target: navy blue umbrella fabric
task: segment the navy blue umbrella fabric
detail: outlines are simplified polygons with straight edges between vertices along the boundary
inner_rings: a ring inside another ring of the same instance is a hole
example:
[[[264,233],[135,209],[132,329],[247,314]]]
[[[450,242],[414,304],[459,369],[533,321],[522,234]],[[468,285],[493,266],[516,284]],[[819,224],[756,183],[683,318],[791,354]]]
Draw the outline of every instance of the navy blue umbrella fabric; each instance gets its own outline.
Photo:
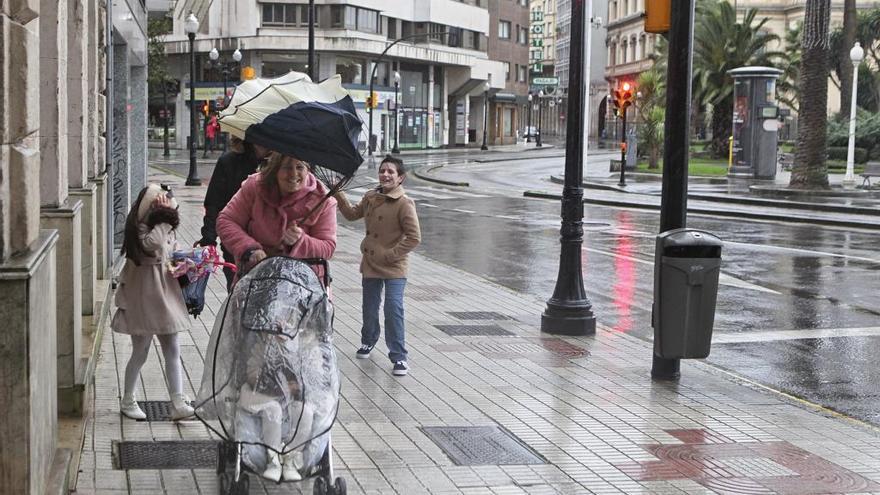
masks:
[[[351,96],[345,96],[342,100],[332,103],[310,102],[300,101],[266,117],[263,122],[249,126],[245,133],[245,140],[316,165],[335,171],[346,176],[353,175],[363,160],[358,150],[358,139],[362,129],[362,123],[358,117]]]
[[[357,147],[363,126],[349,94],[342,86],[341,78],[338,74],[319,83],[313,83],[305,73],[291,72],[277,78],[248,80],[237,86],[227,107],[221,111],[219,121],[222,130],[234,136],[283,154],[295,157],[323,169],[335,172],[350,178],[363,161]]]

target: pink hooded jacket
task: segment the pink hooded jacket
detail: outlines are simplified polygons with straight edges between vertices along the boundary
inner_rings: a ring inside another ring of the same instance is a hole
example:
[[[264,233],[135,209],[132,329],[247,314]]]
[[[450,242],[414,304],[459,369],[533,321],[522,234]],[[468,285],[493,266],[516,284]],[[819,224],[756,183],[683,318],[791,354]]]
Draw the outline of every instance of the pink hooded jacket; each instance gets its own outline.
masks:
[[[263,249],[269,256],[281,254],[297,258],[318,258],[330,259],[335,251],[337,227],[336,218],[336,199],[328,198],[306,221],[301,219],[326,196],[326,189],[311,173],[300,190],[290,195],[282,196],[276,187],[264,187],[264,178],[259,172],[248,177],[242,184],[241,188],[220,213],[217,220],[217,232],[223,245],[234,254],[237,264],[248,249]],[[296,221],[303,230],[302,238],[291,248],[281,246],[282,233]]]

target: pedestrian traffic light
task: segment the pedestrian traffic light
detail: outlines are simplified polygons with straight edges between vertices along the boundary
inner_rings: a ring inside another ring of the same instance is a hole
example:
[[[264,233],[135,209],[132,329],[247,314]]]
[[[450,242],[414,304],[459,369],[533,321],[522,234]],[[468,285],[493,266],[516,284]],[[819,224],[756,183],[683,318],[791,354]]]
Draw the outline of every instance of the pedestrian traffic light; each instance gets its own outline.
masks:
[[[671,0],[649,0],[645,2],[645,16],[644,31],[648,33],[663,34],[667,33],[670,29],[671,13]]]
[[[203,105],[202,110],[203,114],[206,116],[208,116],[210,112],[210,107],[209,102],[206,101]]]

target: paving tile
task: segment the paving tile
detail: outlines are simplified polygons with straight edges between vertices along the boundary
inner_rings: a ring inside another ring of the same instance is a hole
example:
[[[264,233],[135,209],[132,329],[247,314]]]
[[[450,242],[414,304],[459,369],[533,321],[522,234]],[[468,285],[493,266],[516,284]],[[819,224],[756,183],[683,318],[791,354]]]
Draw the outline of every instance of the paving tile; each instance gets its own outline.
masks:
[[[649,377],[651,345],[600,326],[595,337],[552,337],[541,335],[539,325],[544,302],[414,254],[405,302],[411,374],[403,378],[392,377],[383,341],[369,360],[356,360],[352,354],[359,344],[360,317],[359,232],[341,221],[333,264],[336,344],[342,387],[340,410],[333,431],[335,466],[353,494],[564,494],[611,493],[704,494],[724,491],[724,480],[735,479],[745,488],[761,481],[783,493],[794,493],[819,479],[828,493],[880,492],[880,437],[875,431],[740,385],[698,362],[683,362],[680,384],[652,383]],[[130,339],[108,331],[104,336],[95,376],[95,408],[88,421],[76,493],[214,494],[218,491],[216,474],[212,470],[114,471],[111,444],[115,440],[195,440],[215,438],[201,422],[163,423],[133,422],[118,414],[119,391],[130,350]],[[502,426],[549,462],[530,466],[456,466],[419,428],[425,426],[487,426]],[[188,394],[194,395],[201,379],[204,356],[212,325],[226,292],[220,275],[209,282],[205,312],[180,339]],[[185,245],[198,238],[200,203],[205,188],[183,188],[181,179],[153,172],[151,180],[172,184],[181,203],[180,239]],[[161,351],[155,341],[138,386],[139,399],[167,400]],[[503,337],[454,336],[439,331],[436,325],[495,324],[514,335]],[[275,485],[251,476],[251,494],[311,493],[311,483]],[[502,313],[513,320],[461,321],[449,313],[484,311]]]

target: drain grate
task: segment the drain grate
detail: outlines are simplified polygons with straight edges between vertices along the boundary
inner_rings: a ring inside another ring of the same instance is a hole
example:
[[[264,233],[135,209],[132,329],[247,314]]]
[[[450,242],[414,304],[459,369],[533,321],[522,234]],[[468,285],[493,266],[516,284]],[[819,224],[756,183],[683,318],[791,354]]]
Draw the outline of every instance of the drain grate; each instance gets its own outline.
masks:
[[[434,327],[451,336],[513,336],[514,334],[497,325],[434,325]]]
[[[513,320],[513,318],[509,316],[497,312],[485,311],[472,311],[470,312],[448,312],[446,313],[460,320]]]
[[[113,441],[113,464],[115,469],[129,470],[134,469],[146,469],[150,470],[165,469],[216,469],[218,464],[218,441]]]
[[[497,426],[471,426],[467,427],[421,427],[422,432],[442,449],[456,465],[509,465],[546,464],[546,460],[507,430]]]
[[[139,405],[146,415],[146,419],[137,421],[155,422],[171,421],[172,409],[172,405],[170,401],[138,401]]]

